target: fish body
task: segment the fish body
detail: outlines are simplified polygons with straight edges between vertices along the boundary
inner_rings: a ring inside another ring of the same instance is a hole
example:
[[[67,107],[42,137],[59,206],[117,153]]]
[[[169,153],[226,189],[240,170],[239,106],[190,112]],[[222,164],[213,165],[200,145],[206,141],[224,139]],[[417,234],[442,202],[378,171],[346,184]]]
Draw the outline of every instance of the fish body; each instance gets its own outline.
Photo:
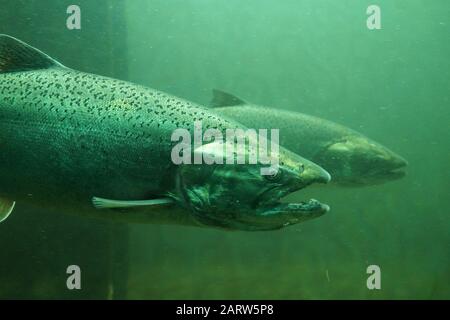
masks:
[[[232,127],[236,125],[213,114],[204,108],[187,101],[162,92],[123,81],[86,73],[58,66],[43,69],[0,73],[0,174],[2,181],[0,192],[3,197],[13,197],[17,200],[45,201],[45,205],[54,204],[83,212],[93,207],[89,199],[94,195],[114,199],[143,199],[147,197],[160,195],[161,190],[174,189],[173,165],[170,161],[170,154],[173,144],[170,139],[172,132],[179,127],[191,128],[194,119],[201,118],[204,125],[219,128]]]
[[[243,126],[204,107],[160,91],[123,81],[78,71],[65,67],[42,52],[12,37],[0,34],[0,202],[6,207],[1,210],[4,218],[10,213],[14,205],[13,201],[30,203],[62,211],[134,222],[189,224],[216,224],[232,229],[234,216],[225,225],[217,218],[204,219],[203,214],[220,214],[220,209],[226,210],[226,205],[206,194],[209,203],[216,202],[216,212],[201,210],[204,206],[197,203],[195,207],[185,181],[189,181],[198,172],[185,167],[182,172],[184,181],[180,182],[180,167],[171,162],[171,153],[176,142],[171,140],[172,133],[179,128],[185,128],[193,133],[195,121],[201,121],[204,129],[214,128],[220,131]],[[304,177],[311,173],[304,185],[311,183],[317,178],[329,180],[329,175],[320,167],[287,151],[281,150],[287,162],[296,169],[301,162],[306,168]],[[201,181],[197,179],[194,188],[205,185],[214,174],[212,170],[209,176],[203,174]],[[136,201],[152,207],[136,207]],[[264,188],[268,184],[261,180],[259,187]],[[246,210],[246,214],[253,214],[254,208]],[[110,208],[105,210],[98,209],[97,205]],[[225,184],[228,175],[221,182]]]
[[[279,140],[280,145],[314,162],[326,169],[333,178],[333,184],[348,186],[361,186],[379,184],[400,178],[404,176],[403,168],[407,165],[407,161],[393,151],[358,132],[340,124],[324,119],[301,113],[263,106],[249,103],[231,94],[218,90],[213,90],[213,99],[211,104],[215,111],[224,116],[236,119],[246,126],[253,128],[279,129]]]

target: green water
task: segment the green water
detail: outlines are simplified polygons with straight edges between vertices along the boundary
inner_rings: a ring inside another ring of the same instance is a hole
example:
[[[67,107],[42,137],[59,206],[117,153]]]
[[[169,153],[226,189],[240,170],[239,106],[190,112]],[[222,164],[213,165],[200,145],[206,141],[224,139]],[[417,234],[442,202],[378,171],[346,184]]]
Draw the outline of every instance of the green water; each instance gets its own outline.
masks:
[[[290,198],[300,200],[313,197],[331,206],[331,211],[318,219],[277,231],[252,233],[174,226],[130,225],[128,245],[121,245],[118,255],[130,256],[121,262],[127,298],[150,299],[186,298],[289,299],[450,299],[450,197],[449,91],[450,85],[450,3],[446,0],[379,0],[375,2],[363,0],[288,0],[284,1],[192,0],[134,0],[122,5],[117,18],[100,19],[101,13],[116,6],[119,1],[99,1],[95,6],[79,0],[82,12],[82,30],[70,31],[65,29],[65,8],[72,2],[41,1],[38,11],[14,13],[24,21],[31,19],[32,23],[18,23],[17,28],[3,27],[0,31],[21,37],[37,46],[42,41],[47,52],[69,66],[118,77],[165,91],[207,105],[213,88],[223,89],[256,103],[318,116],[349,126],[394,150],[408,160],[407,176],[401,180],[364,188],[310,187]],[[38,263],[59,270],[63,283],[53,285],[63,291],[66,276],[64,266],[84,257],[88,260],[82,267],[91,271],[100,268],[93,259],[87,259],[99,230],[88,231],[90,241],[72,242],[73,250],[58,250],[58,261],[45,258],[46,252],[56,250],[58,238],[38,236],[21,240],[20,249],[32,241],[47,249],[24,260],[15,242],[6,245],[16,258],[7,262],[10,268],[20,268]],[[14,288],[18,292],[32,282],[34,290],[24,297],[51,298],[62,296],[37,274],[32,274]],[[0,236],[13,238],[12,227],[28,232],[36,226],[12,215],[8,225],[0,224]],[[366,8],[375,3],[381,8],[381,30],[368,30]],[[366,267],[377,264],[381,269],[381,290],[368,290]],[[77,225],[90,223],[80,218],[75,222],[58,222],[75,239],[84,238]],[[20,296],[4,285],[0,293],[1,298]],[[87,52],[69,49],[74,42],[85,45]],[[72,293],[69,298],[89,296],[89,283],[83,293]],[[55,214],[45,213],[43,223],[52,224]],[[104,25],[109,25],[109,40],[105,40]],[[24,208],[13,215],[27,214],[30,209]],[[13,12],[4,12],[1,16],[12,19]],[[39,18],[45,8],[47,14],[44,22]],[[91,294],[97,298],[105,298],[100,294]],[[104,232],[106,227],[96,226]]]

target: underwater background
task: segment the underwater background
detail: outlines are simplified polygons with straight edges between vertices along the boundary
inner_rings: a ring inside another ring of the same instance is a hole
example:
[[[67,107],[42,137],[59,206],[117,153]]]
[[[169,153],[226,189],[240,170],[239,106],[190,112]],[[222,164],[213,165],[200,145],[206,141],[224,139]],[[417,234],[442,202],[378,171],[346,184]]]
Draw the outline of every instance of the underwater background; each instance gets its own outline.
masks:
[[[331,206],[331,211],[320,218],[277,231],[263,232],[233,232],[177,226],[117,224],[31,208],[19,203],[11,216],[0,225],[0,298],[195,299],[450,299],[450,167],[450,89],[450,2],[443,0],[376,0],[283,0],[190,0],[12,1],[0,0],[0,32],[14,36],[40,49],[67,66],[80,70],[132,81],[207,105],[213,88],[225,90],[254,103],[315,115],[350,127],[385,145],[408,160],[407,177],[381,185],[358,188],[344,188],[332,186],[311,187],[296,193],[291,199],[317,198]],[[67,290],[66,285],[66,267],[72,264],[80,265],[82,272],[82,290]],[[73,3],[81,7],[81,30],[67,30],[67,7]],[[381,30],[368,30],[366,8],[373,3],[381,8]],[[366,267],[375,264],[381,267],[381,290],[368,290]]]

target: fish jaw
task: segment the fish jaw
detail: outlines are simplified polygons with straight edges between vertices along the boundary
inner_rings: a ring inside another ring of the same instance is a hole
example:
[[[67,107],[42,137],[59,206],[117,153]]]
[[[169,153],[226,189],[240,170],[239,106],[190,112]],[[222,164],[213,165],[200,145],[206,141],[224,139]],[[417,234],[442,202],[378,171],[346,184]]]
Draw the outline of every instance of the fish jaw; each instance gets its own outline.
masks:
[[[260,215],[265,217],[269,221],[271,225],[277,224],[278,222],[280,228],[296,224],[312,219],[317,218],[327,213],[330,209],[328,205],[320,203],[320,202],[314,199],[310,199],[309,201],[304,201],[297,203],[280,203],[273,207],[265,208],[261,208],[261,212]]]

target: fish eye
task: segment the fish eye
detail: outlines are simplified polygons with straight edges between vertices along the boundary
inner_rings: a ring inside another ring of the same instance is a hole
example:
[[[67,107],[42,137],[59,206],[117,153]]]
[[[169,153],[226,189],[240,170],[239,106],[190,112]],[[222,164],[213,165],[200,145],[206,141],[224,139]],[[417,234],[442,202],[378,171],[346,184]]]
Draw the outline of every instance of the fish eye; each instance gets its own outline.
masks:
[[[298,169],[300,174],[304,172],[305,168],[304,164],[300,164]]]
[[[264,176],[265,179],[269,181],[273,181],[277,180],[281,177],[282,173],[283,172],[279,169],[277,170],[272,170],[271,174],[265,175]]]

